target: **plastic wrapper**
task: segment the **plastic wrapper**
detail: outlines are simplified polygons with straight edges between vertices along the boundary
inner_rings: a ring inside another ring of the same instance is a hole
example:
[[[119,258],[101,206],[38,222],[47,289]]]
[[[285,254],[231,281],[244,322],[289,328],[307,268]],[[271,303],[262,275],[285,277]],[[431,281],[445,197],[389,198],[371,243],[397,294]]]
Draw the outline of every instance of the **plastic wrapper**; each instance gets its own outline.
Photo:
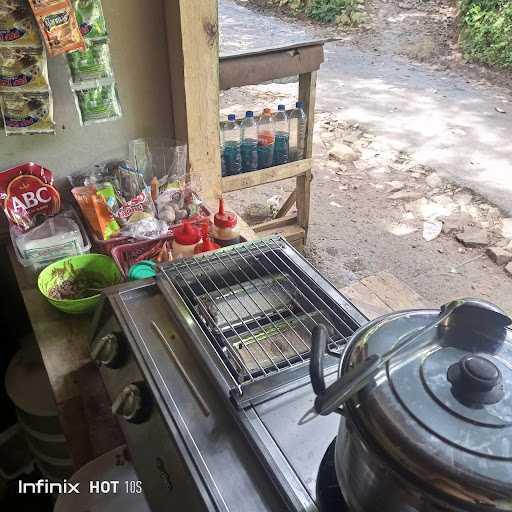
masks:
[[[116,84],[113,81],[108,83],[80,88],[74,90],[76,103],[80,116],[81,124],[86,126],[94,123],[110,121],[120,118],[122,114],[117,92]]]
[[[5,213],[10,223],[16,226],[22,231],[26,231],[40,223],[47,217],[57,214],[60,210],[61,204],[59,192],[53,186],[53,176],[51,172],[37,164],[27,163],[0,173],[0,200]]]
[[[112,214],[103,196],[97,193],[96,187],[90,186],[88,187],[76,187],[72,189],[72,193],[80,208],[84,216],[99,239],[104,240],[108,240],[119,233],[119,226]]]
[[[33,15],[27,2],[22,0],[2,0],[0,3],[0,44],[4,47],[9,46],[36,47],[41,47],[42,45],[40,34]]]
[[[145,218],[128,224],[122,228],[121,233],[126,236],[141,240],[146,240],[158,238],[166,235],[168,231],[168,226],[166,222],[155,218]]]
[[[0,47],[0,92],[24,92],[28,91],[45,92],[49,90],[46,58],[42,48]]]
[[[51,134],[55,133],[55,125],[53,119],[53,102],[50,92],[25,92],[21,93],[6,93],[0,97],[0,102],[4,125],[6,135],[27,134]]]
[[[49,57],[51,57],[78,50],[85,50],[85,45],[84,40],[80,31],[74,10],[69,0],[64,0],[59,3],[51,2],[51,5],[41,5],[42,3],[47,4],[50,2],[42,2],[35,0],[29,0],[37,22],[48,50]]]
[[[73,52],[67,55],[68,63],[71,75],[71,84],[74,86],[87,81],[104,79],[113,77],[109,46],[106,40],[87,42],[85,51],[81,52]]]
[[[102,8],[101,0],[73,0],[73,5],[75,9],[77,19],[81,33],[85,39],[103,38],[107,36],[107,32],[105,19]]]

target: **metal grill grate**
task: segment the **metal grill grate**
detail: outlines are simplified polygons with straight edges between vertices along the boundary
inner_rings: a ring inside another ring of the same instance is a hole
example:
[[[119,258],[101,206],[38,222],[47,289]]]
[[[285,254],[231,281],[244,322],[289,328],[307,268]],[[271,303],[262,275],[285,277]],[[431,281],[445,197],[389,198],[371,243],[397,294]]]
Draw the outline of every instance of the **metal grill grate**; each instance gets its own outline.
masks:
[[[324,323],[330,329],[330,349],[339,351],[358,325],[322,287],[304,268],[310,268],[281,238],[272,238],[239,245],[191,259],[183,259],[166,266],[162,272],[179,293],[203,327],[228,365],[236,380],[241,384],[255,381],[304,363],[309,357],[311,331],[317,323]],[[292,251],[298,258],[291,258],[288,251]]]

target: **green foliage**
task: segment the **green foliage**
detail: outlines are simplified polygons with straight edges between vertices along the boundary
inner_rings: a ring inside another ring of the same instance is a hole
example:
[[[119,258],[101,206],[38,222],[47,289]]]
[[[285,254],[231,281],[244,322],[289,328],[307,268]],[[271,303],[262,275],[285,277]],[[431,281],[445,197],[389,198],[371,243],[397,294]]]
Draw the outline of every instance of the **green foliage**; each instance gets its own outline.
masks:
[[[339,25],[352,26],[356,26],[364,21],[364,15],[358,10],[358,0],[271,0],[272,4],[279,7],[288,9],[294,14],[302,13],[314,20],[326,23],[335,23]]]
[[[463,52],[467,58],[484,63],[512,69],[512,1],[508,0],[461,0],[461,30],[459,39]]]

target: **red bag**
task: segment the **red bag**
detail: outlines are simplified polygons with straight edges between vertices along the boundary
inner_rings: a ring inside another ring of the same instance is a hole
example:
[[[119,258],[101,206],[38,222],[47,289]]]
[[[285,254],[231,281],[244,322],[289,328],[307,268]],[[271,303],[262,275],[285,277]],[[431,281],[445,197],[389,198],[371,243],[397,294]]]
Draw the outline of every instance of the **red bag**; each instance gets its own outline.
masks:
[[[40,223],[44,218],[57,214],[60,210],[61,205],[60,194],[53,186],[53,176],[52,172],[35,163],[26,163],[0,173],[0,202],[10,222],[25,231]]]

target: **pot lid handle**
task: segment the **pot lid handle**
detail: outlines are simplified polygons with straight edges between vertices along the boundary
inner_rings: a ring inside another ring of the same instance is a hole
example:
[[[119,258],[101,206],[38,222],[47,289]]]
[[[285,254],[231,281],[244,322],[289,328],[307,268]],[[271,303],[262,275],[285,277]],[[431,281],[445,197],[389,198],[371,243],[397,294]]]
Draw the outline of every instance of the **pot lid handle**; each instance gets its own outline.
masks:
[[[458,309],[462,315],[465,309],[472,319],[477,318],[488,324],[509,325],[512,321],[498,308],[492,304],[474,299],[459,299],[444,305],[439,316],[432,322],[420,330],[414,330],[387,352],[382,355],[372,355],[355,368],[349,371],[341,378],[330,386],[322,393],[318,395],[315,401],[315,409],[318,414],[325,415],[332,413],[372,381],[379,371],[394,357],[393,367],[397,367],[405,360],[413,357],[427,346],[432,343],[432,337],[423,337],[449,318]],[[312,335],[312,347],[325,346],[326,340],[322,340],[322,336],[327,336],[325,329],[315,329]],[[318,393],[319,389],[314,389]]]

